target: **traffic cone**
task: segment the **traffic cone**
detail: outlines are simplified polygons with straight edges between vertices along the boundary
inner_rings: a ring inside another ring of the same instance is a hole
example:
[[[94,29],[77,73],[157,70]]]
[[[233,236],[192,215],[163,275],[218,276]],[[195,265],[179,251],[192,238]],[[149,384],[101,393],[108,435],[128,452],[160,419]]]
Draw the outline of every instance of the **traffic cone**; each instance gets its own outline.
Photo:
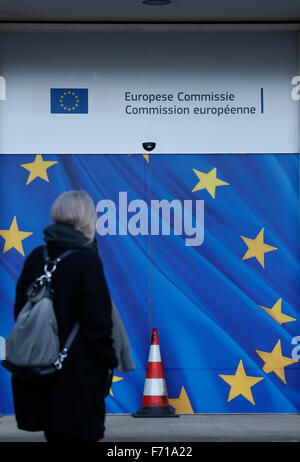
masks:
[[[168,397],[163,370],[160,352],[160,348],[157,333],[157,329],[152,329],[151,345],[148,360],[148,364],[143,394],[142,405],[139,411],[132,416],[135,417],[179,417],[171,407],[169,406]]]

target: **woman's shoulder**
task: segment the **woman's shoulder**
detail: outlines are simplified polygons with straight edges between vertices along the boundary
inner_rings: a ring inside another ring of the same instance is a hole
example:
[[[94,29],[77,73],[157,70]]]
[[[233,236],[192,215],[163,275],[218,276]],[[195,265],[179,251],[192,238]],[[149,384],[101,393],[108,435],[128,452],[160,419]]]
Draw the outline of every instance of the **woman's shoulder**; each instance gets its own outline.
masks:
[[[86,265],[87,264],[94,266],[97,266],[102,265],[101,259],[98,253],[98,252],[91,248],[79,248],[81,249],[76,249],[77,257],[78,259],[83,261]]]
[[[53,259],[60,256],[69,251],[72,257],[78,260],[90,261],[96,263],[100,261],[100,257],[98,253],[93,249],[88,247],[82,248],[66,248],[63,247],[55,249],[55,257],[51,258]],[[44,259],[47,253],[49,256],[49,251],[45,251],[45,245],[41,245],[36,247],[30,252],[26,258],[26,260],[30,260],[41,259],[42,256]],[[52,253],[50,252],[50,258]]]
[[[102,266],[102,262],[98,252],[94,249],[90,247],[74,248],[63,248],[63,247],[59,249],[57,248],[52,259],[56,258],[62,255],[68,251],[68,250],[72,250],[71,254],[67,256],[66,260],[79,264],[82,263],[85,265],[99,267],[99,265]],[[36,262],[40,262],[45,260],[44,244],[33,249],[30,253],[26,258],[26,262],[30,264],[34,264]],[[48,252],[48,254],[51,257],[52,252]]]
[[[29,260],[35,260],[36,258],[40,258],[41,255],[43,255],[43,245],[33,248],[26,258],[27,262]]]
[[[76,264],[77,266],[90,267],[99,268],[99,265],[102,266],[102,263],[99,254],[93,249],[89,247],[84,247],[82,248],[64,249],[64,253],[67,250],[72,250],[72,253],[65,259],[68,260],[70,264]]]

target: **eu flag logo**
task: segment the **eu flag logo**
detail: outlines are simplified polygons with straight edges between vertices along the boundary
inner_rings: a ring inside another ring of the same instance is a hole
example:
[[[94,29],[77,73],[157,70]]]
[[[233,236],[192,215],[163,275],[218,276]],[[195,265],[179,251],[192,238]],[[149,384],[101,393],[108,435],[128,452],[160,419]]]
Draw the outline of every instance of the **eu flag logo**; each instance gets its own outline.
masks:
[[[50,96],[51,98],[51,113],[58,114],[56,113],[63,114],[75,114],[73,113],[88,114],[88,89],[58,88],[51,88]]]

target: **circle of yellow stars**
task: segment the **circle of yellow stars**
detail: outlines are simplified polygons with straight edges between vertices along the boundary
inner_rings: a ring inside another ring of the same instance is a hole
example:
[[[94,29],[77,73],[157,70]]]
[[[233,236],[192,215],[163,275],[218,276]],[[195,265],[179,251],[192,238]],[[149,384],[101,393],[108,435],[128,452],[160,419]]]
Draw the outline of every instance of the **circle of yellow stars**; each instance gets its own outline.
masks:
[[[112,379],[112,384],[116,382],[118,382],[124,379],[121,377],[116,376],[114,375]],[[113,398],[114,395],[112,391],[112,388],[111,386],[109,393]]]
[[[63,93],[60,97],[60,98],[59,102],[61,107],[66,111],[73,111],[77,109],[79,105],[79,99],[78,95],[74,92],[68,91],[64,92]],[[74,99],[74,104],[70,105],[65,105],[64,101],[65,96],[71,96],[76,99]]]
[[[251,387],[262,381],[264,377],[255,377],[246,375],[242,359],[241,359],[234,375],[230,375],[218,374],[226,383],[230,385],[230,390],[228,398],[228,402],[241,395],[254,405],[255,404],[251,390]],[[284,368],[287,366],[298,362],[298,361],[282,355],[281,342],[279,339],[271,352],[267,352],[256,350],[257,355],[264,361],[263,371],[267,374],[272,372],[276,374],[281,381],[286,384]],[[264,242],[264,227],[258,233],[256,237],[251,237],[240,236],[248,248],[247,252],[242,256],[242,261],[255,258],[260,265],[265,269],[265,254],[271,252],[278,250],[278,248]],[[206,189],[214,200],[217,186],[226,186],[230,184],[216,177],[218,169],[214,168],[207,173],[193,169],[199,180],[192,192],[196,192]],[[260,305],[261,308],[277,322],[281,325],[288,322],[296,321],[296,319],[282,313],[282,299],[280,298],[271,309]]]
[[[47,169],[52,166],[58,163],[57,161],[44,161],[41,154],[37,154],[33,162],[22,164],[20,166],[30,172],[26,184],[27,185],[29,184],[38,177],[47,182],[49,182],[49,179],[47,173]]]
[[[149,164],[150,160],[149,154],[142,154],[142,155],[148,164]],[[134,156],[137,154],[127,154],[130,156]]]
[[[32,232],[20,231],[18,225],[16,216],[14,216],[11,224],[9,230],[0,230],[0,236],[4,237],[5,243],[2,252],[2,254],[6,253],[10,249],[14,248],[23,256],[25,256],[22,244],[22,241],[28,237],[33,234]]]
[[[261,377],[248,376],[245,371],[244,365],[241,358],[234,375],[219,374],[219,377],[230,386],[230,390],[228,398],[228,402],[240,395],[244,397],[255,406],[251,388],[265,378]],[[273,373],[286,385],[285,371],[285,367],[298,362],[298,361],[285,356],[282,353],[280,338],[271,351],[254,350],[264,364],[262,370],[267,374]],[[254,257],[262,267],[265,268],[265,254],[279,249],[264,242],[264,228],[262,228],[254,239],[253,237],[240,236],[248,248],[241,261],[244,261]],[[4,230],[0,230],[0,235],[5,241],[2,252],[3,254],[14,248],[23,256],[25,256],[22,241],[33,234],[31,231],[20,231],[16,216],[14,216],[9,229]],[[214,200],[217,187],[231,185],[217,177],[217,169],[214,168],[207,173],[193,169],[199,180],[191,192],[196,192],[206,189]],[[56,164],[56,161],[44,161],[41,154],[37,154],[33,162],[21,165],[21,167],[29,171],[29,175],[27,179],[26,186],[37,178],[50,182],[47,173],[47,169]],[[269,308],[259,305],[265,312],[281,325],[288,322],[296,321],[296,319],[283,313],[282,312],[282,300],[280,297],[271,308]],[[170,403],[178,413],[192,413],[194,412],[184,387],[182,387],[178,398],[169,399]],[[77,96],[73,91],[71,96],[75,96],[77,103],[71,108],[64,107],[65,110],[75,110],[79,101]],[[112,382],[113,383],[123,380],[123,378],[114,376]],[[149,154],[142,154],[148,164],[150,161]],[[72,92],[68,91],[61,96],[61,103],[63,106],[63,97]],[[114,396],[110,388],[110,396]]]
[[[247,237],[241,236],[248,248],[247,252],[244,255],[242,259],[243,261],[254,257],[260,263],[263,268],[265,267],[264,258],[265,253],[272,252],[270,251],[278,250],[277,248],[267,244],[264,241],[264,228],[262,228],[258,234],[254,239]]]
[[[4,230],[0,230],[0,235],[5,241],[4,248],[3,246],[2,254],[4,254],[8,251],[14,248],[16,250],[23,256],[25,256],[22,241],[33,234],[33,232],[25,231],[20,231],[18,223],[17,218],[18,217],[14,216],[10,225],[9,229]],[[54,165],[58,163],[57,161],[47,161],[43,160],[42,155],[37,154],[33,162],[25,163],[20,166],[30,172],[26,182],[26,186],[30,184],[34,179],[39,178],[49,183],[49,179],[47,173],[47,169]]]
[[[214,168],[207,173],[205,173],[195,169],[193,169],[194,173],[198,176],[199,181],[192,191],[193,192],[199,191],[205,189],[206,189],[211,196],[215,199],[215,191],[217,186],[226,186],[230,184],[226,182],[217,178],[217,170],[218,169]]]

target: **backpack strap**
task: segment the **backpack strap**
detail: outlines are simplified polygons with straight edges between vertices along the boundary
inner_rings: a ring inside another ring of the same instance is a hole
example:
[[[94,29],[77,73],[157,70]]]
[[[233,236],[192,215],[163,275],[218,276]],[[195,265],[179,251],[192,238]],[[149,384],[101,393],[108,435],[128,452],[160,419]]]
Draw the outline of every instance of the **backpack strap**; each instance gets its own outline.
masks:
[[[58,257],[54,260],[52,262],[49,256],[47,245],[44,245],[43,248],[43,252],[46,263],[46,264],[51,262],[54,266],[55,265],[69,255],[77,251],[75,250],[77,249],[72,249],[68,250],[63,253]]]
[[[62,368],[62,364],[65,358],[67,357],[69,348],[70,348],[77,334],[80,327],[80,324],[77,320],[71,331],[66,341],[62,350],[59,354],[57,359],[54,363],[55,366],[58,371]]]
[[[48,261],[50,261],[49,255],[48,252],[47,245],[44,245],[43,248],[43,252],[44,258],[46,263],[48,263]]]
[[[70,348],[78,332],[81,324],[77,320],[71,331],[66,341],[62,350],[59,354],[57,360],[53,363],[57,370],[59,370],[62,368],[62,364],[65,358],[67,357],[69,348]],[[69,255],[77,251],[75,249],[71,249],[66,251],[54,260],[52,262],[49,256],[47,245],[43,246],[44,259],[45,257],[46,267],[50,262],[54,266]]]
[[[43,246],[43,252],[45,260],[44,272],[46,272],[37,280],[40,281],[46,279],[47,282],[50,283],[52,274],[55,270],[58,263],[66,257],[71,254],[77,251],[77,249],[71,249],[66,251],[60,255],[60,256],[53,260],[50,259],[48,252],[47,245]]]

